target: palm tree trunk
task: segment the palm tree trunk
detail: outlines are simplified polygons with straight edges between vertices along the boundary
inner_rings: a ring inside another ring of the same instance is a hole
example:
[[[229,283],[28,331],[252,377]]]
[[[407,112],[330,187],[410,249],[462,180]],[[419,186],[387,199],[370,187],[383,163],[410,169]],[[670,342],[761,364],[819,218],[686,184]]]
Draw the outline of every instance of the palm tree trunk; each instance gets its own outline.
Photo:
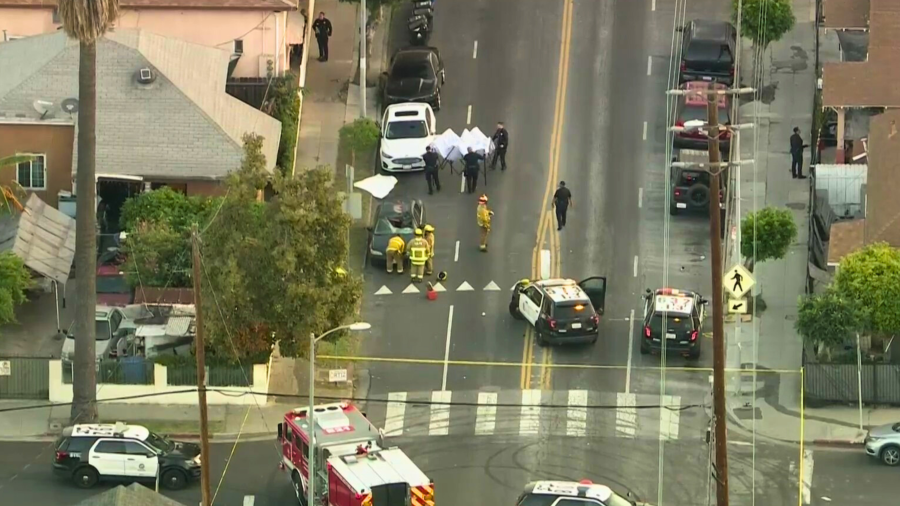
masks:
[[[97,249],[95,156],[96,146],[96,60],[97,42],[88,43],[80,42],[78,135],[77,142],[76,203],[76,270],[75,331],[75,345],[73,375],[73,402],[70,416],[72,423],[97,421],[95,352],[96,270]]]

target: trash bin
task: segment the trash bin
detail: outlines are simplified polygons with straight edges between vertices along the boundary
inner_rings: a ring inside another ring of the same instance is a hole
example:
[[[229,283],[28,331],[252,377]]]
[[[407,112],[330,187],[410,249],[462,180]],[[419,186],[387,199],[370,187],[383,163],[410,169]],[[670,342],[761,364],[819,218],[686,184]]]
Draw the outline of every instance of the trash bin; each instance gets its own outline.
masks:
[[[146,376],[145,357],[125,357],[120,359],[120,365],[122,369],[125,384],[146,384]]]

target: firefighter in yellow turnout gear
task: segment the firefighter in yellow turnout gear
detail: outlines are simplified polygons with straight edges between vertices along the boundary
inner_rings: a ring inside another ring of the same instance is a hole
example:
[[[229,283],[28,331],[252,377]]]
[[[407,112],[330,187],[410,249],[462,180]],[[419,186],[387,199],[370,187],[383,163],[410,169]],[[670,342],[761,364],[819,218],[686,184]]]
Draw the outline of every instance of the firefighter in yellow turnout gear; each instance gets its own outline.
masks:
[[[424,240],[429,244],[428,253],[428,257],[425,264],[425,275],[431,275],[433,271],[434,243],[434,228],[431,224],[426,224],[424,228]]]
[[[480,244],[479,249],[484,252],[487,251],[487,239],[490,232],[491,224],[491,220],[494,213],[488,209],[487,205],[488,199],[486,195],[482,195],[479,199],[479,203],[477,209],[477,221],[480,231]]]
[[[386,259],[387,273],[393,273],[394,266],[396,263],[398,273],[402,274],[404,271],[404,254],[406,245],[403,239],[399,236],[394,236],[389,240],[386,252]]]
[[[423,230],[418,227],[415,231],[415,237],[408,242],[407,249],[409,251],[411,266],[411,277],[412,281],[422,281],[424,275],[425,265],[428,258],[429,250],[428,242],[423,237]]]

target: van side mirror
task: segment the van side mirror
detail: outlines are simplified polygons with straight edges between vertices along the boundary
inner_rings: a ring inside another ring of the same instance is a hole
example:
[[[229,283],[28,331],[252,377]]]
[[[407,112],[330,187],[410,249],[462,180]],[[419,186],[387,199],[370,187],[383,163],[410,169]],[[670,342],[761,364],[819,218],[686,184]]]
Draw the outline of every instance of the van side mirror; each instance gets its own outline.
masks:
[[[283,438],[283,423],[279,423],[278,425],[277,423],[277,430],[278,438],[279,440]]]
[[[710,300],[705,299],[701,299],[700,303],[703,305],[708,305],[709,301]]]

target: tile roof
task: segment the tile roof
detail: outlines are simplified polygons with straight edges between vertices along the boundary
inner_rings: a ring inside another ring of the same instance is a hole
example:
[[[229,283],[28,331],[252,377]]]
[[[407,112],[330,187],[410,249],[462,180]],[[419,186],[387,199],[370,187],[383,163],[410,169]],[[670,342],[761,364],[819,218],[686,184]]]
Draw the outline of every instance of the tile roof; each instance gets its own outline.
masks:
[[[842,29],[863,29],[868,28],[868,18],[870,10],[870,4],[869,0],[823,0],[823,22],[821,26],[825,28]]]
[[[146,9],[150,8],[167,9],[253,10],[274,11],[286,11],[297,10],[296,2],[289,0],[119,0],[120,8],[129,9]],[[57,0],[0,0],[0,7],[52,8],[57,6]]]
[[[832,224],[830,231],[830,239],[828,245],[828,258],[827,263],[830,265],[839,264],[842,258],[860,248],[865,244],[864,240],[866,221],[865,219],[858,219],[854,220],[839,221]]]
[[[868,140],[868,172],[865,239],[866,244],[883,241],[895,247],[900,247],[900,176],[900,110],[892,110],[871,119]]]
[[[870,0],[869,53],[867,62],[854,62],[824,63],[823,68],[823,106],[828,107],[900,107],[900,86],[895,85],[900,81],[900,3],[896,0]]]
[[[241,137],[248,132],[256,132],[265,138],[263,149],[269,171],[274,168],[280,136],[280,122],[226,94],[225,85],[229,54],[225,51],[161,36],[144,31],[120,29],[105,36],[98,45],[97,60],[97,172],[174,179],[205,179],[220,178],[239,167],[243,153]],[[78,97],[78,45],[61,31],[7,42],[0,45],[0,112],[10,118],[24,114],[33,121],[39,121],[33,106],[35,99],[55,103],[49,117],[64,118],[70,116],[58,108],[63,99]],[[157,79],[150,85],[138,85],[135,74],[142,68],[151,68]],[[73,173],[78,153],[73,151]]]

